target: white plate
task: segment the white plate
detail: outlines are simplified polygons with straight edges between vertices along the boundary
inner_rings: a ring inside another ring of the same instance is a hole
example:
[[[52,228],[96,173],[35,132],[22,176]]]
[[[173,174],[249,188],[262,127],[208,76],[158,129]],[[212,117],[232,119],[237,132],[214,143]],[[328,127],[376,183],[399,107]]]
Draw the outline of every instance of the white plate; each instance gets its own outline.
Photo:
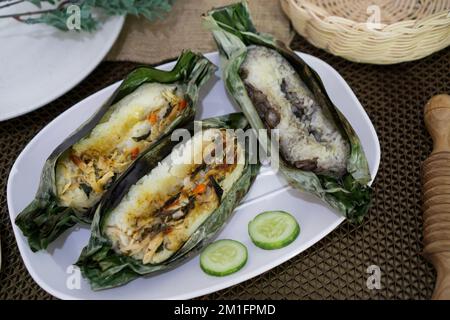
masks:
[[[82,280],[80,289],[67,289],[66,282],[71,273],[66,270],[77,259],[82,248],[86,245],[89,235],[89,229],[79,227],[64,234],[51,248],[51,254],[44,252],[32,253],[19,229],[13,224],[16,239],[26,267],[36,282],[48,292],[57,297],[65,299],[177,299],[192,298],[228,287],[258,275],[278,265],[300,253],[324,237],[340,224],[344,219],[327,206],[312,197],[290,188],[279,174],[275,175],[267,168],[263,168],[247,196],[218,238],[235,239],[245,244],[249,251],[249,258],[245,267],[235,274],[221,278],[209,276],[201,271],[198,257],[194,258],[176,269],[153,277],[138,279],[122,287],[96,292],[91,291],[87,282]],[[16,216],[32,199],[37,189],[41,168],[52,150],[95,111],[120,84],[116,83],[83,100],[59,116],[41,131],[26,147],[15,162],[10,174],[7,190],[7,196],[10,218],[14,222]],[[380,158],[380,147],[373,125],[359,102],[345,81],[334,69],[324,62],[307,54],[299,54],[303,59],[320,74],[332,99],[341,109],[359,136],[368,159],[372,178],[377,174]],[[295,215],[301,227],[300,236],[291,245],[279,250],[267,251],[254,247],[247,234],[247,223],[257,214],[265,210],[285,210]],[[205,118],[233,112],[237,110],[230,102],[224,89],[222,81],[211,81],[208,89],[203,92],[198,118]],[[218,64],[218,53],[211,53],[206,55],[213,63]],[[162,70],[173,67],[174,62],[161,66]]]
[[[124,17],[120,17],[101,18],[103,22],[97,31],[91,33],[71,31],[67,32],[60,31],[50,26],[42,25],[29,25],[10,19],[0,19],[0,41],[1,45],[0,56],[0,122],[32,111],[50,102],[64,94],[76,85],[90,73],[101,61],[113,45],[124,23]],[[35,11],[36,7],[27,2],[0,10],[1,14]]]

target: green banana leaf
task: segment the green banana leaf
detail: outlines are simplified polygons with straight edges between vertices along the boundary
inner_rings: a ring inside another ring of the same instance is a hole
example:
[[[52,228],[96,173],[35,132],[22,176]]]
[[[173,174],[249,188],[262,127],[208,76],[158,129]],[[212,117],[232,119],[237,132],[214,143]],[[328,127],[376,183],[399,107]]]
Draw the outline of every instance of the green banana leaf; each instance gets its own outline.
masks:
[[[270,35],[257,32],[251,19],[247,3],[243,2],[212,10],[204,17],[205,26],[212,32],[219,50],[223,75],[226,87],[230,94],[236,101],[254,129],[266,129],[249,97],[239,74],[239,69],[246,57],[248,46],[254,45],[263,46],[276,50],[294,67],[301,79],[311,91],[319,105],[328,109],[330,116],[347,138],[351,147],[351,153],[347,163],[347,174],[341,178],[335,178],[298,169],[292,166],[280,157],[280,168],[291,185],[300,190],[314,194],[342,213],[345,217],[354,222],[360,222],[368,210],[371,198],[372,189],[366,185],[371,179],[366,158],[360,140],[347,120],[331,101],[318,74],[313,70],[296,54],[282,43]]]
[[[186,50],[180,56],[174,68],[170,71],[163,71],[147,66],[139,67],[130,73],[114,93],[93,116],[55,149],[46,161],[43,168],[39,187],[34,200],[17,216],[15,223],[20,228],[27,239],[31,250],[35,252],[44,249],[67,229],[79,222],[90,223],[96,206],[89,208],[84,212],[79,212],[70,207],[64,207],[59,205],[55,180],[55,166],[61,155],[77,142],[87,135],[100,123],[107,120],[110,107],[115,103],[138,88],[141,84],[153,82],[160,83],[178,83],[185,87],[185,98],[188,102],[186,108],[162,134],[159,139],[169,134],[175,129],[192,121],[195,116],[195,106],[197,102],[199,89],[217,68],[201,55]],[[152,149],[158,141],[154,141],[146,150]]]
[[[167,137],[159,142],[158,146],[148,152],[136,162],[135,166],[131,168],[124,178],[113,187],[103,199],[97,209],[91,227],[91,236],[88,244],[83,250],[76,265],[80,267],[83,276],[88,279],[93,290],[100,290],[122,285],[139,277],[151,275],[172,269],[194,256],[203,248],[210,243],[232,215],[233,211],[248,191],[259,170],[259,164],[249,164],[249,156],[246,152],[246,162],[242,176],[236,182],[230,191],[221,200],[219,206],[172,257],[160,264],[143,264],[142,262],[114,251],[111,242],[103,233],[103,225],[112,209],[117,206],[133,184],[137,182],[141,177],[149,173],[152,168],[156,165],[159,158],[156,154],[168,154],[167,150],[174,146],[172,141]],[[243,114],[236,113],[200,121],[202,128],[220,128],[243,129],[249,125]]]

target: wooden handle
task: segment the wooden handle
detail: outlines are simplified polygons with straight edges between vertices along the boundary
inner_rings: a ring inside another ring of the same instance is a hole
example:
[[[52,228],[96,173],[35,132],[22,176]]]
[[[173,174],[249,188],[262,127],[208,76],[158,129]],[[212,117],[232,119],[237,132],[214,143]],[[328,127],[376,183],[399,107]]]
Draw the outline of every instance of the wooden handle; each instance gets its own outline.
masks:
[[[442,95],[437,95],[430,99],[426,105],[424,111],[424,118],[426,127],[432,138],[434,143],[433,153],[445,151],[446,152],[450,152],[450,96],[445,94],[440,94]]]
[[[423,203],[422,201],[424,224],[424,254],[434,266],[437,272],[437,276],[435,288],[432,298],[450,300],[450,193],[450,95],[437,95],[430,99],[425,106],[424,115],[425,125],[433,140],[433,150],[431,156],[424,161],[422,168],[422,185]]]

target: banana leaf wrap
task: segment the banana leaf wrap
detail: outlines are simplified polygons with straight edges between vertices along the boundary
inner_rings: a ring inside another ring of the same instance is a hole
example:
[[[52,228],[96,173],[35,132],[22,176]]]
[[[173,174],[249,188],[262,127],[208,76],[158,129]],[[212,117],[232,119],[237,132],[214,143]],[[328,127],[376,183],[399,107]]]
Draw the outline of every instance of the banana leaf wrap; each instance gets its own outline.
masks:
[[[223,228],[237,206],[248,191],[255,178],[260,167],[259,163],[253,165],[249,161],[249,155],[246,149],[246,161],[243,172],[231,189],[221,200],[219,205],[201,225],[196,230],[173,256],[159,264],[144,264],[139,260],[116,252],[112,247],[111,240],[104,235],[103,228],[108,216],[113,208],[117,206],[133,184],[150,171],[156,164],[159,158],[155,156],[155,151],[151,150],[137,161],[134,167],[130,169],[126,176],[111,189],[98,206],[91,227],[91,236],[88,244],[83,250],[76,265],[80,267],[83,276],[88,279],[93,290],[100,290],[123,285],[141,276],[151,275],[172,269],[191,258],[212,241],[219,231]],[[202,129],[212,128],[243,129],[249,125],[243,114],[235,113],[201,121]],[[154,150],[166,150],[160,153],[166,154],[173,144],[167,136]]]
[[[262,129],[266,128],[250,98],[239,72],[240,68],[246,57],[249,45],[263,46],[275,50],[287,60],[314,96],[319,105],[327,109],[340,131],[350,144],[350,154],[346,164],[346,173],[342,178],[337,178],[299,169],[289,164],[280,153],[280,169],[291,185],[300,190],[316,195],[337,210],[352,222],[361,222],[369,207],[372,191],[368,184],[371,179],[366,158],[360,141],[352,127],[344,116],[331,101],[318,74],[307,65],[298,55],[272,36],[267,34],[258,33],[253,24],[246,1],[224,7],[211,10],[204,18],[205,26],[212,31],[214,38],[219,50],[224,81],[228,91],[240,107],[254,129]],[[270,141],[267,133],[263,141]]]
[[[48,245],[66,230],[79,222],[90,223],[95,209],[95,205],[82,212],[73,208],[59,205],[56,185],[55,172],[57,161],[72,146],[86,136],[100,123],[107,117],[108,111],[113,104],[134,91],[141,85],[145,83],[178,84],[184,88],[184,96],[188,105],[176,117],[173,122],[164,129],[159,138],[154,141],[143,151],[152,149],[160,139],[169,134],[175,129],[192,121],[195,116],[195,107],[198,97],[199,88],[204,84],[217,68],[201,55],[186,50],[180,56],[174,68],[170,71],[164,71],[151,67],[143,66],[136,69],[127,76],[119,87],[107,101],[102,105],[98,111],[54,150],[45,163],[42,172],[39,187],[34,200],[17,216],[15,223],[20,228],[27,239],[32,251],[46,249]]]

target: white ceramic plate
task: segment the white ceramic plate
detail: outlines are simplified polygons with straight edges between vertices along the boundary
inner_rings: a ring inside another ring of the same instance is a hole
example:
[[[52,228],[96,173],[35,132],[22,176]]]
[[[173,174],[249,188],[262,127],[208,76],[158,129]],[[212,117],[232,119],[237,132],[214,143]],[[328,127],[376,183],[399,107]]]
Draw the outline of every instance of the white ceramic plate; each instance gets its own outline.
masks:
[[[300,253],[324,237],[340,224],[344,219],[327,206],[312,197],[288,187],[281,174],[275,174],[268,168],[263,168],[247,196],[218,238],[235,239],[245,244],[249,251],[249,259],[244,268],[235,274],[220,278],[209,276],[200,270],[198,256],[172,271],[148,278],[141,278],[121,287],[97,292],[93,292],[86,281],[82,280],[80,289],[69,289],[66,284],[71,274],[67,272],[70,265],[76,261],[82,248],[86,245],[90,231],[82,226],[68,231],[50,247],[51,254],[46,252],[32,253],[19,229],[13,224],[16,239],[26,267],[36,282],[48,292],[57,297],[65,299],[177,299],[192,298],[228,287],[258,275],[278,265]],[[41,131],[26,147],[15,162],[10,174],[7,190],[7,196],[10,218],[14,222],[16,216],[32,199],[37,189],[41,170],[46,159],[55,147],[84,121],[91,116],[120,84],[116,83],[83,100],[59,116]],[[355,129],[361,140],[368,159],[372,178],[377,174],[380,158],[380,149],[377,135],[369,118],[353,93],[341,76],[328,64],[310,55],[300,54],[303,59],[320,74],[332,99],[340,108]],[[266,210],[284,210],[295,215],[301,227],[300,236],[291,245],[279,250],[265,251],[254,246],[247,235],[247,224],[257,214]],[[211,80],[209,88],[203,91],[198,118],[206,118],[236,111],[226,94],[222,81]],[[206,55],[213,63],[218,64],[218,53],[211,53]],[[174,63],[162,65],[162,69],[172,68]]]
[[[103,59],[114,43],[123,25],[124,17],[113,17],[109,18],[101,18],[104,22],[100,25],[98,30],[92,33],[71,31],[63,32],[47,25],[28,25],[18,22],[13,19],[0,19],[0,42],[1,46],[0,55],[0,121],[9,119],[32,111],[58,98],[76,85],[90,73]],[[24,3],[0,10],[1,14],[35,11],[36,7],[29,3]]]

